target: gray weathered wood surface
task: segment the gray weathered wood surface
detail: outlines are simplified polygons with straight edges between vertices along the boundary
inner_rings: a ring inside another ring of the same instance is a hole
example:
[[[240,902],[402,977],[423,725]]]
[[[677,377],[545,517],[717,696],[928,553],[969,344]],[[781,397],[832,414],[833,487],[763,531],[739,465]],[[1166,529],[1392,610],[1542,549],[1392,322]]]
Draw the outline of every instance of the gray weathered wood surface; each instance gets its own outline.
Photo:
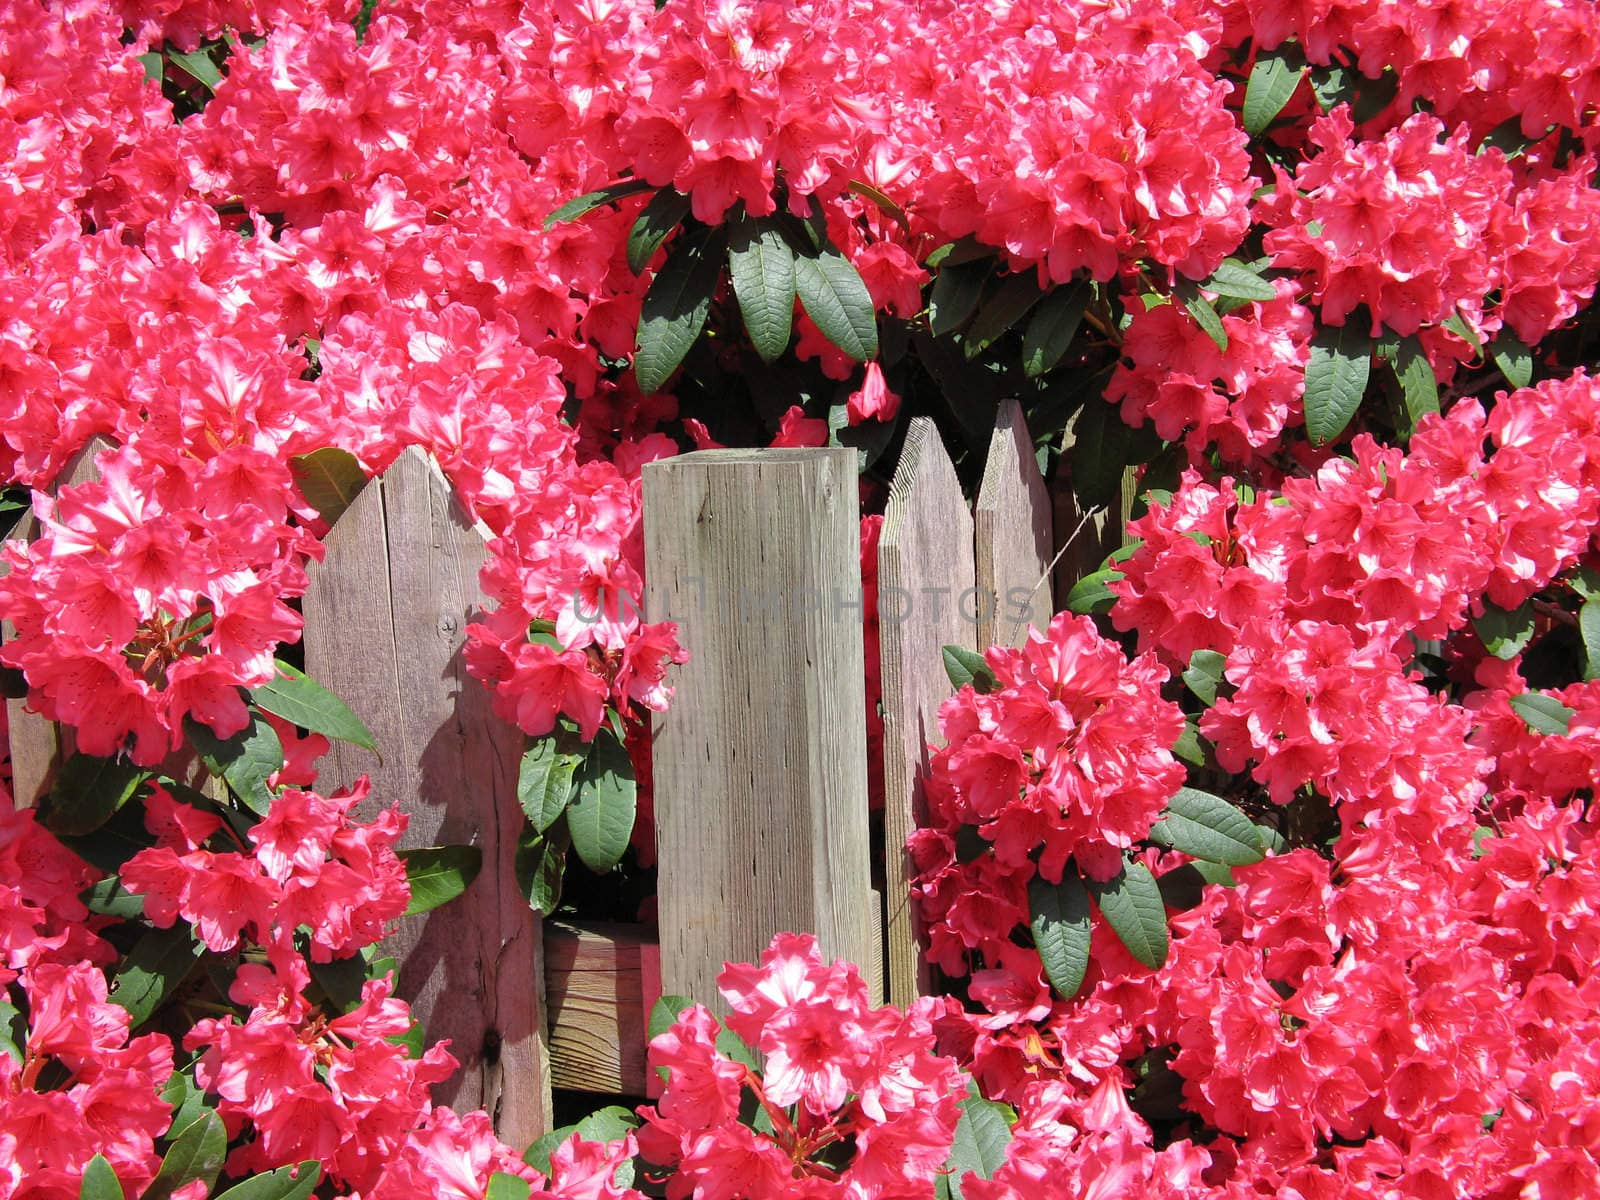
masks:
[[[1052,590],[1048,572],[1053,555],[1053,524],[1050,498],[1038,468],[1034,450],[1019,404],[1008,398],[999,409],[977,501],[975,516],[976,584],[979,592],[978,647],[994,645],[1020,646],[1030,624],[1044,628],[1053,612]]]
[[[656,719],[653,770],[659,863],[658,886],[663,991],[719,1003],[715,980],[725,961],[755,961],[777,931],[815,931],[826,956],[868,963],[875,917],[870,895],[856,457],[852,449],[705,450],[649,464],[643,472],[649,618],[675,620],[691,658],[674,672],[675,703]]]
[[[47,720],[28,707],[26,699],[8,699],[6,703],[11,760],[13,798],[18,808],[35,806],[61,760],[72,753],[74,742],[71,729]],[[52,493],[100,478],[94,458],[114,445],[109,439],[97,434],[67,462],[52,487]],[[24,513],[6,536],[6,540],[32,540],[39,533],[37,520],[31,511]],[[12,631],[7,622],[2,635],[8,640]]]
[[[891,487],[879,545],[879,623],[884,731],[886,944],[889,1000],[900,1005],[930,990],[930,971],[919,951],[915,907],[909,896],[913,869],[904,844],[925,817],[922,789],[930,742],[938,742],[937,709],[953,691],[941,657],[945,644],[977,649],[977,626],[960,613],[957,599],[975,587],[973,520],[949,457],[931,420],[919,417],[911,423]]]
[[[434,461],[414,447],[365,488],[328,534],[325,562],[313,566],[304,605],[307,673],[344,699],[370,726],[383,757],[336,742],[318,782],[325,789],[371,775],[369,812],[398,801],[411,820],[402,846],[466,843],[481,848],[484,868],[462,898],[429,913],[403,919],[383,947],[400,961],[398,994],[410,1000],[431,1041],[447,1036],[463,1070],[434,1094],[460,1111],[486,1107],[503,1141],[523,1147],[549,1129],[549,1067],[546,1052],[541,928],[515,885],[514,854],[523,818],[515,796],[522,736],[491,713],[489,694],[465,670],[461,655],[467,621],[481,599],[477,575],[486,552],[482,537],[465,518]]]

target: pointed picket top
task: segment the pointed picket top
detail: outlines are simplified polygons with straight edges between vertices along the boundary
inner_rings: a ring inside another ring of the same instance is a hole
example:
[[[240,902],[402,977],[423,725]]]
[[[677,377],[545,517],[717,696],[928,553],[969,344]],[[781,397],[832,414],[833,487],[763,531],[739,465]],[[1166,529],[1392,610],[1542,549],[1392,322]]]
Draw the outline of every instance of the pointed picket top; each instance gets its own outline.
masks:
[[[1030,625],[1045,626],[1053,613],[1052,590],[1048,574],[1053,554],[1053,525],[1050,501],[1019,403],[1008,398],[998,411],[978,497],[975,520],[978,649],[993,645],[1020,646]]]
[[[977,649],[977,624],[963,615],[962,597],[975,594],[974,523],[950,459],[932,420],[912,420],[891,485],[878,551],[878,607],[883,719],[884,809],[887,916],[886,940],[888,1000],[901,1005],[930,990],[930,968],[919,952],[917,915],[910,894],[913,866],[904,845],[926,816],[921,786],[928,764],[928,743],[938,741],[937,711],[953,690],[943,665],[942,649],[946,644]]]
[[[484,602],[477,575],[487,553],[483,535],[465,514],[439,467],[425,452],[413,446],[359,493],[327,534],[325,561],[309,567],[310,585],[304,598],[306,672],[338,694],[374,733],[382,759],[353,745],[336,743],[324,763],[318,786],[349,784],[365,773],[373,786],[366,813],[398,802],[410,819],[402,847],[469,843],[483,851],[482,874],[460,899],[428,913],[403,919],[382,945],[399,960],[398,986],[432,1041],[448,1036],[463,1070],[434,1094],[462,1112],[483,1106],[496,1116],[497,1132],[510,1145],[527,1145],[548,1129],[550,1118],[541,928],[511,880],[522,815],[515,793],[523,736],[492,713],[489,693],[465,671],[462,655],[468,621]]]
[[[18,808],[35,806],[59,763],[72,752],[74,745],[72,731],[44,718],[28,707],[26,699],[9,699],[6,703],[11,757],[13,797]],[[114,448],[114,443],[102,435],[96,435],[68,460],[49,490],[53,493],[101,478],[94,459],[103,451]],[[4,540],[32,541],[39,533],[38,521],[30,509],[22,514]],[[8,640],[12,632],[7,622],[3,636]],[[8,569],[0,562],[0,573]]]

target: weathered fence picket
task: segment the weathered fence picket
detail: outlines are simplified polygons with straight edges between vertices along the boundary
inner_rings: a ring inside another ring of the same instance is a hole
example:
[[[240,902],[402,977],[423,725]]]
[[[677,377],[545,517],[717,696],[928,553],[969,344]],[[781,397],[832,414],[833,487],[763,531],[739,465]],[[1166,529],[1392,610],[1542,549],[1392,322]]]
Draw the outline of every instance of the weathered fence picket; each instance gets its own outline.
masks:
[[[477,576],[487,550],[483,538],[461,511],[436,463],[413,447],[361,492],[326,537],[326,558],[313,568],[304,600],[306,671],[338,692],[371,728],[383,757],[337,742],[318,777],[324,788],[353,782],[362,772],[372,777],[371,809],[399,801],[411,822],[401,845],[472,844],[483,852],[482,874],[458,901],[403,921],[384,947],[400,961],[398,985],[431,1038],[447,1037],[463,1069],[438,1095],[459,1108],[486,1107],[506,1141],[524,1146],[549,1127],[550,1109],[540,925],[513,883],[516,841],[523,819],[515,791],[523,737],[491,712],[488,692],[466,673],[462,658],[466,624],[483,602]]]
[[[945,644],[978,649],[977,623],[964,617],[960,598],[974,594],[975,581],[973,518],[937,429],[926,417],[911,422],[892,483],[879,544],[878,583],[883,722],[886,938],[888,998],[899,1005],[929,991],[930,969],[918,949],[915,905],[909,894],[913,869],[904,846],[923,815],[922,779],[926,772],[928,743],[938,740],[937,709],[952,690],[941,656]]]
[[[704,450],[652,463],[643,470],[648,617],[675,620],[692,656],[674,675],[675,704],[656,720],[653,747],[662,979],[664,991],[718,1003],[716,980],[725,960],[755,961],[777,931],[802,928],[816,933],[825,954],[869,965],[878,919],[870,889],[858,491],[855,450]]]
[[[998,413],[975,509],[975,536],[978,645],[1021,645],[1030,624],[1043,626],[1053,612],[1051,583],[1048,575],[1053,556],[1050,501],[1020,406],[1015,400],[1005,400]]]
[[[857,960],[875,991],[900,1004],[927,990],[903,845],[919,814],[928,742],[937,742],[937,707],[950,693],[940,647],[1017,644],[1076,580],[1120,542],[1127,503],[1093,520],[1068,549],[1054,587],[1045,572],[1080,520],[1055,480],[1056,521],[1019,406],[1008,401],[998,418],[974,516],[932,422],[912,421],[893,483],[879,547],[880,662],[883,687],[887,915],[870,886],[857,487],[854,450],[706,451],[648,465],[644,485],[649,619],[675,619],[692,659],[675,673],[676,701],[655,725],[654,778],[659,866],[659,934],[647,926],[536,921],[511,880],[521,813],[515,795],[522,736],[491,713],[488,695],[461,665],[466,624],[482,603],[477,574],[487,549],[431,458],[412,448],[366,487],[334,525],[304,601],[306,669],[347,701],[372,729],[383,757],[336,742],[318,783],[330,788],[370,774],[374,808],[398,801],[411,820],[404,845],[471,843],[483,851],[484,871],[459,901],[402,922],[383,948],[401,961],[399,987],[432,1038],[448,1037],[465,1070],[440,1098],[460,1108],[488,1106],[503,1140],[525,1145],[550,1127],[550,1087],[638,1095],[646,1093],[645,1034],[650,1006],[664,991],[716,1002],[715,978],[725,960],[755,958],[780,928],[817,931],[828,954]],[[9,704],[12,771],[19,803],[30,804],[47,785],[69,735],[13,700]],[[99,439],[73,460],[57,487],[92,479]],[[32,537],[31,515],[11,535]]]

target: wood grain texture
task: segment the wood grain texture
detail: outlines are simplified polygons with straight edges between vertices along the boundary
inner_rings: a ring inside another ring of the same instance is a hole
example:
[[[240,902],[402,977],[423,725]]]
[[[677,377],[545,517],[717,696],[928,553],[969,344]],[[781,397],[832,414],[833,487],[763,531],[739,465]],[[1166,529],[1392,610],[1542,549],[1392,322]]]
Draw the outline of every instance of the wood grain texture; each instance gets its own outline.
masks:
[[[402,846],[466,843],[481,848],[484,868],[463,897],[431,912],[402,920],[383,946],[400,961],[398,993],[411,1002],[431,1041],[447,1036],[463,1070],[434,1095],[462,1112],[482,1106],[491,1113],[502,1141],[523,1147],[550,1127],[540,926],[514,884],[515,843],[523,821],[515,792],[522,736],[491,713],[489,695],[465,670],[461,655],[468,618],[482,600],[477,575],[487,549],[432,460],[413,447],[364,489],[328,535],[326,561],[313,567],[304,605],[307,673],[339,694],[372,728],[383,760],[354,746],[336,742],[318,783],[329,788],[369,774],[373,789],[363,816],[398,801],[411,820]]]
[[[919,952],[917,915],[909,893],[913,869],[905,847],[907,838],[926,818],[921,784],[928,768],[928,743],[938,742],[937,709],[953,691],[942,661],[943,645],[977,649],[977,624],[963,618],[956,600],[975,587],[974,524],[954,469],[933,421],[918,417],[912,420],[891,487],[879,544],[879,631],[884,731],[886,944],[889,1001],[902,1005],[931,989],[930,968]]]
[[[999,409],[978,497],[975,516],[976,584],[979,594],[977,631],[979,648],[995,645],[1020,646],[1030,624],[1044,627],[1053,611],[1052,590],[1047,574],[1053,554],[1053,525],[1050,502],[1019,403],[1007,399]]]
[[[649,619],[674,619],[691,658],[674,674],[675,702],[655,723],[654,763],[662,990],[717,1003],[715,980],[725,961],[755,961],[779,930],[816,932],[825,955],[867,963],[872,943],[865,753],[863,664],[856,457],[851,449],[704,450],[649,464],[643,472]]]
[[[73,730],[47,720],[28,707],[26,699],[10,699],[6,701],[11,759],[13,795],[17,808],[34,807],[49,784],[59,763],[74,751]],[[69,459],[50,490],[54,493],[100,478],[94,459],[98,454],[113,447],[113,442],[101,435],[97,435]],[[23,514],[4,539],[32,541],[39,532],[38,523],[31,511]],[[5,623],[0,635],[9,640],[12,633],[11,624]],[[9,569],[0,562],[0,572]]]
[[[590,1092],[645,1096],[648,1015],[659,993],[649,977],[652,953],[656,948],[655,931],[647,926],[616,923],[576,923],[545,921],[544,933],[552,1082],[555,1087]]]

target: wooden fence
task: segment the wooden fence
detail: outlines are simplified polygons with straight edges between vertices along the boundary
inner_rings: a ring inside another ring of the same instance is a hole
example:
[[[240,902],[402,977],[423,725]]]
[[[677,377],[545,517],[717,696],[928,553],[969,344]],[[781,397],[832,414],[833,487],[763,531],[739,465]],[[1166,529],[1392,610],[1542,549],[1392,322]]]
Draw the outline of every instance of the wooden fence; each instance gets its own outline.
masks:
[[[551,1088],[646,1095],[645,1030],[649,1008],[661,993],[716,1000],[715,976],[724,960],[752,960],[782,928],[817,932],[826,953],[861,962],[877,996],[900,1004],[926,991],[903,843],[919,817],[921,779],[948,685],[940,648],[1016,644],[1054,611],[1053,596],[1101,560],[1108,534],[1075,513],[1063,479],[1047,488],[1018,405],[1008,401],[999,411],[975,508],[969,508],[935,426],[913,420],[889,498],[878,552],[886,854],[875,889],[869,848],[856,455],[853,449],[699,451],[648,465],[643,473],[648,619],[675,619],[692,658],[674,674],[675,703],[655,724],[654,787],[659,867],[659,927],[535,920],[514,883],[513,856],[522,818],[515,791],[522,736],[492,715],[486,694],[461,665],[465,626],[484,602],[476,579],[486,546],[433,461],[414,448],[364,489],[332,529],[304,600],[306,670],[345,699],[373,730],[383,757],[336,743],[318,783],[331,788],[370,774],[374,808],[399,798],[411,821],[403,845],[477,844],[485,868],[460,901],[402,921],[385,947],[401,961],[399,987],[433,1038],[449,1037],[463,1071],[438,1098],[459,1108],[487,1107],[510,1145],[527,1145],[551,1125]],[[13,783],[20,803],[35,801],[71,738],[11,701]],[[63,474],[62,484],[92,477],[88,451]],[[31,536],[27,518],[11,536]]]

